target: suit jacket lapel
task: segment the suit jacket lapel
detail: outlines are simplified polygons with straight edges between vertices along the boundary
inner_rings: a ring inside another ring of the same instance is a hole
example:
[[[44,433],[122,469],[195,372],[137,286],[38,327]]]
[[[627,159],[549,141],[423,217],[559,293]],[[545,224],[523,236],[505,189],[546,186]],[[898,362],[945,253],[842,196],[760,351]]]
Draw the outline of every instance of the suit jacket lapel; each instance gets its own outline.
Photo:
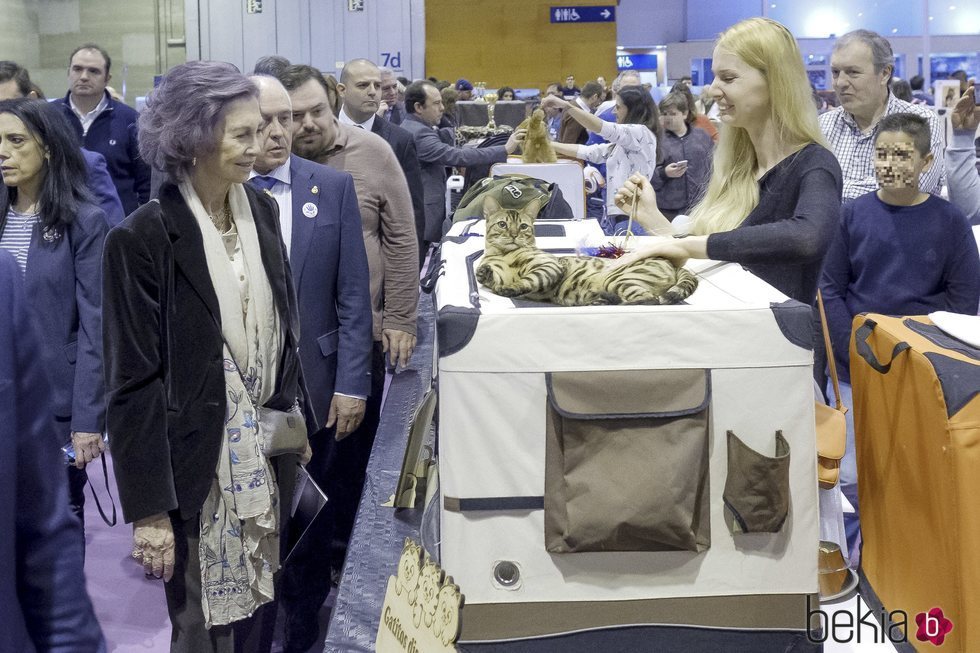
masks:
[[[273,212],[268,202],[262,200],[262,192],[257,190],[246,184],[246,192],[256,227],[263,266],[268,279],[283,330],[284,338],[275,392],[265,405],[282,410],[288,409],[297,398],[298,358],[295,352],[299,339],[297,330],[299,323],[298,306],[294,296],[289,287],[285,254]]]
[[[282,317],[287,319],[291,303],[288,297],[286,282],[285,266],[277,228],[274,221],[274,217],[267,205],[259,201],[259,192],[246,185],[246,191],[256,227],[259,242],[262,261],[269,281],[276,306],[279,310]]]
[[[159,199],[162,210],[162,217],[167,228],[173,248],[174,264],[180,268],[194,290],[199,296],[219,327],[221,323],[219,306],[208,268],[203,246],[203,240],[199,226],[176,185],[167,183],[160,189]]]
[[[288,216],[292,221],[291,249],[290,262],[295,280],[294,284],[297,290],[301,287],[303,271],[310,246],[316,220],[305,216],[302,209],[307,203],[312,203],[319,213],[319,193],[315,194],[311,191],[314,187],[312,176],[300,170],[293,155],[290,168],[292,205],[292,216]]]

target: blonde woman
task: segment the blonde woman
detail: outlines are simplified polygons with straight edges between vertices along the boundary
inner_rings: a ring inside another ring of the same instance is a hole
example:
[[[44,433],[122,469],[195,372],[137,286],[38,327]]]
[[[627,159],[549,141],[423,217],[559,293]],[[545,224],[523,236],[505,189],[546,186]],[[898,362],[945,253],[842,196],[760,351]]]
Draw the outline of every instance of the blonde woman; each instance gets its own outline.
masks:
[[[841,170],[835,157],[824,145],[802,59],[794,37],[783,25],[769,19],[753,18],[734,25],[721,35],[714,50],[712,66],[715,78],[708,91],[719,107],[723,131],[714,157],[713,172],[703,199],[693,210],[688,223],[690,236],[662,238],[618,260],[617,265],[650,256],[667,257],[679,263],[693,257],[737,262],[790,297],[813,305],[822,261],[832,241],[839,215],[842,186]],[[675,230],[658,209],[654,192],[647,179],[634,174],[616,194],[616,204],[628,211],[635,191],[640,194],[636,217],[648,233],[674,236]]]

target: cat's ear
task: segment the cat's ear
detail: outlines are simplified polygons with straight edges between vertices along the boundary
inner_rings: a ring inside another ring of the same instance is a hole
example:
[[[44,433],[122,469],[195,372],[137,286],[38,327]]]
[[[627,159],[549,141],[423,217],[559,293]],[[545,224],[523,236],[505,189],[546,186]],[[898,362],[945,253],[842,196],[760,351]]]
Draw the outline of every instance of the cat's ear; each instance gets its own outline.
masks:
[[[546,203],[548,199],[548,195],[541,195],[526,204],[522,211],[523,216],[532,220],[535,218]]]
[[[487,195],[484,199],[483,206],[483,215],[485,219],[488,218],[495,213],[501,210],[500,204],[491,196]]]

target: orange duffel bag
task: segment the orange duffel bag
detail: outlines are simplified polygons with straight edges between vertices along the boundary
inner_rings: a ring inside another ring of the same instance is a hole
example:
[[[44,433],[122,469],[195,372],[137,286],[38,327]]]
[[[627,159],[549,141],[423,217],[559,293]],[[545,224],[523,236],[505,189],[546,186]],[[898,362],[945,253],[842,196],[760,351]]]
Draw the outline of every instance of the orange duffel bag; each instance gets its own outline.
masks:
[[[850,367],[853,395],[860,514],[863,542],[861,561],[863,574],[887,611],[903,610],[907,617],[907,641],[921,651],[936,651],[934,641],[916,638],[942,634],[942,652],[980,652],[980,422],[980,350],[939,330],[927,317],[890,317],[868,313],[854,318],[850,352]]]

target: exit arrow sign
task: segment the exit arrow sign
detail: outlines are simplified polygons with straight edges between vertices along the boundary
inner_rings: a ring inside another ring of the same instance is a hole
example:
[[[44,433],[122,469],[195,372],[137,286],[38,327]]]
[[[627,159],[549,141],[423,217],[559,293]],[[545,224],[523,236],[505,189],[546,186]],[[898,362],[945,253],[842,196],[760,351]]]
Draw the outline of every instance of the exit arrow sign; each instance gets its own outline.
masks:
[[[550,9],[551,23],[576,23],[615,22],[615,6],[552,6]]]

